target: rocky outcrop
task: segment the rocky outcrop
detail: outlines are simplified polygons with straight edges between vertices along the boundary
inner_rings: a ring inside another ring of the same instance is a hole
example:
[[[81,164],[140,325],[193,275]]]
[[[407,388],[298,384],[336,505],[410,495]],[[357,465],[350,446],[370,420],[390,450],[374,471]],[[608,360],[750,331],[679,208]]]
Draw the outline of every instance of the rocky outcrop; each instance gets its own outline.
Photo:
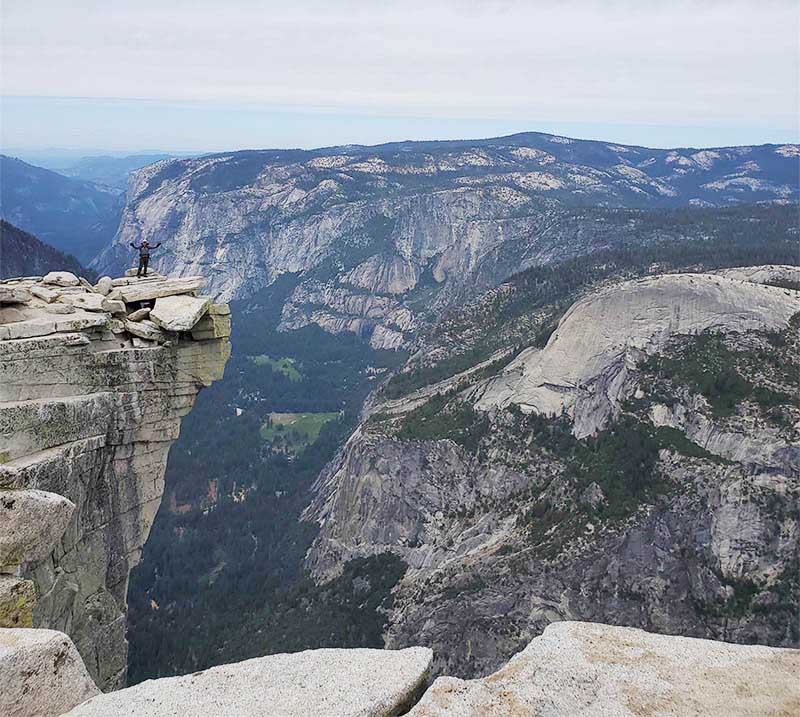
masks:
[[[800,407],[796,400],[798,341],[795,315],[800,309],[799,292],[711,275],[670,275],[620,285],[586,297],[571,308],[544,350],[529,349],[494,379],[472,370],[384,404],[374,395],[369,415],[319,477],[304,518],[320,526],[305,565],[322,581],[333,578],[348,559],[392,551],[410,567],[396,588],[385,635],[389,648],[421,643],[435,649],[434,673],[473,677],[495,670],[554,620],[586,620],[639,627],[661,633],[788,647],[800,645],[796,617],[797,554],[800,547],[797,506],[800,499]],[[718,352],[708,358],[749,389],[724,412],[713,407],[696,386],[658,378],[641,365],[647,358],[662,357],[673,366],[672,342],[709,338],[691,333],[718,329]],[[421,431],[427,440],[412,440],[399,429],[425,429],[425,420],[442,426],[442,432]],[[549,371],[546,381],[525,383],[527,366]],[[537,411],[559,413],[563,406],[573,416],[541,418]],[[484,407],[480,402],[492,393],[501,400]],[[739,271],[761,276],[753,267]]]
[[[401,650],[328,649],[273,655],[216,667],[185,676],[152,680],[116,692],[98,695],[67,636],[47,630],[0,630],[0,706],[9,717],[54,717],[65,712],[72,717],[120,717],[130,715],[204,717],[208,715],[307,717],[393,717],[402,713],[417,717],[515,717],[525,715],[572,717],[576,715],[730,715],[734,717],[795,714],[800,706],[800,688],[796,679],[800,663],[800,651],[651,634],[640,630],[593,623],[559,622],[550,626],[497,672],[483,679],[466,681],[444,676],[427,685],[432,651],[418,647]]]
[[[71,717],[110,717],[129,715],[204,717],[219,714],[253,717],[272,715],[284,717],[387,717],[400,714],[413,703],[424,688],[432,653],[427,648],[410,648],[397,651],[362,649],[322,649],[289,654],[278,654],[211,668],[191,675],[146,681],[134,687],[91,699],[68,713]]]
[[[741,645],[652,634],[639,630],[588,623],[560,622],[551,625],[499,671],[481,680],[465,681],[449,677],[438,678],[411,712],[409,717],[514,717],[522,715],[546,715],[553,717],[616,715],[627,717],[638,715],[727,715],[731,717],[790,716],[800,711],[800,651]]]
[[[573,305],[564,316],[544,349],[530,348],[523,352],[496,378],[477,391],[477,407],[483,410],[515,404],[524,411],[557,416],[565,412],[574,420],[574,434],[578,437],[594,434],[605,425],[609,417],[618,413],[621,402],[633,394],[628,372],[646,355],[656,353],[676,334],[698,334],[709,330],[733,333],[786,328],[790,318],[800,310],[800,292],[740,280],[740,274],[728,273],[735,278],[698,274],[665,275],[622,284],[589,296]]]
[[[125,634],[127,582],[130,570],[136,564],[161,500],[167,454],[180,429],[180,418],[189,411],[200,388],[221,377],[231,349],[229,308],[190,295],[202,287],[201,277],[177,280],[160,277],[109,279],[99,281],[96,288],[68,272],[52,272],[46,276],[0,282],[0,575],[0,627],[31,626],[59,629],[72,637],[92,677],[103,690],[125,684],[127,649]],[[146,330],[140,313],[145,302],[163,319]]]
[[[67,635],[53,630],[35,629],[16,630],[0,628],[0,713],[6,717],[56,717],[96,695],[98,691],[73,643]]]

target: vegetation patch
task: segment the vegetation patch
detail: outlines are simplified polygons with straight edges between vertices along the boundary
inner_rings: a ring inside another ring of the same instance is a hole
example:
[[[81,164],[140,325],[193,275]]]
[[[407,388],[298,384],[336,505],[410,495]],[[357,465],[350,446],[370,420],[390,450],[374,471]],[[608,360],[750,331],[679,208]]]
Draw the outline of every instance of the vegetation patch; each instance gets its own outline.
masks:
[[[785,392],[777,391],[763,385],[756,385],[741,375],[738,366],[754,358],[746,352],[737,352],[730,349],[721,334],[706,332],[695,336],[687,337],[671,351],[648,358],[640,367],[642,371],[675,384],[688,386],[693,392],[703,394],[716,417],[731,416],[742,401],[751,400],[760,405],[765,410],[796,402],[794,398]],[[768,341],[773,345],[785,340],[781,333],[777,337],[768,335]]]
[[[270,366],[272,370],[281,373],[292,381],[297,382],[301,381],[303,377],[297,367],[294,359],[287,357],[275,359],[267,355],[262,354],[248,357],[257,366]]]
[[[456,388],[444,394],[433,396],[428,402],[408,413],[401,422],[396,437],[401,440],[437,440],[450,439],[472,452],[477,452],[480,441],[490,430],[490,422],[486,414],[475,410],[468,404],[455,398]]]
[[[322,413],[270,413],[261,426],[260,433],[263,440],[270,445],[273,452],[294,456],[316,441],[322,429],[327,423],[340,417],[339,412],[324,412]]]

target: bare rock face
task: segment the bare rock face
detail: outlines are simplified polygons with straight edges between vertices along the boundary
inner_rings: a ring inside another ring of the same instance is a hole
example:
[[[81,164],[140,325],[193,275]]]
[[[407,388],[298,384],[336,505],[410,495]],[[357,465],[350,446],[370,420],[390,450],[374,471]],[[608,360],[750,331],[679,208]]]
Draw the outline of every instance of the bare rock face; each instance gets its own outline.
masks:
[[[476,407],[484,410],[516,404],[524,411],[555,415],[566,411],[574,420],[574,434],[578,437],[594,434],[618,411],[620,402],[632,394],[632,387],[627,380],[628,372],[643,355],[656,352],[675,334],[697,334],[707,330],[739,332],[785,328],[790,318],[800,310],[800,292],[714,275],[682,274],[653,277],[623,284],[589,296],[573,305],[565,315],[544,349],[530,348],[523,352],[497,377],[479,391]]]
[[[181,334],[150,325],[150,334],[125,330],[147,322],[120,321],[102,308],[108,298],[72,275],[56,272],[47,278],[47,287],[36,278],[14,281],[14,289],[31,289],[27,304],[0,307],[0,571],[13,581],[0,609],[1,628],[25,623],[63,631],[72,638],[92,677],[102,689],[114,689],[125,684],[127,657],[125,634],[127,582],[130,570],[136,564],[161,500],[167,453],[200,388],[221,377],[230,352],[229,327],[203,326],[202,338],[191,338],[191,324]],[[141,294],[154,297],[186,295],[188,300],[208,307],[208,301],[190,295],[203,284],[200,278],[177,280],[127,280],[121,290],[136,298],[125,303],[115,298],[126,313],[139,312]],[[82,306],[66,316],[49,314],[53,306]],[[33,582],[37,597],[34,603],[21,580]]]
[[[98,690],[87,671],[73,643],[67,635],[53,630],[34,629],[16,630],[0,628],[0,713],[6,717],[56,717],[97,694]]]
[[[111,717],[123,715],[206,717],[212,715],[307,717],[386,717],[402,713],[423,687],[432,658],[431,650],[418,647],[395,651],[367,649],[322,649],[290,654],[278,654],[215,667],[191,675],[150,680],[130,688],[94,698],[67,713],[72,717]]]
[[[305,564],[320,581],[335,577],[346,560],[390,551],[402,557],[409,569],[396,587],[385,635],[388,648],[422,643],[435,649],[434,673],[473,677],[494,671],[555,620],[582,620],[639,627],[661,633],[785,647],[800,646],[796,617],[797,554],[800,538],[797,508],[800,497],[800,407],[795,399],[800,339],[797,334],[798,291],[709,275],[673,275],[620,285],[586,297],[571,308],[545,350],[528,349],[500,375],[450,392],[457,411],[435,414],[446,430],[415,441],[397,430],[424,427],[414,410],[467,380],[467,372],[384,404],[377,395],[369,415],[318,478],[304,518],[320,526]],[[664,377],[638,362],[649,359],[680,365],[674,345],[698,348],[706,338],[716,347],[708,356],[751,388],[723,412],[677,371]],[[572,411],[572,419],[546,419],[517,410],[518,404],[547,412]],[[470,402],[491,398],[487,412],[470,411]],[[548,380],[525,382],[530,368],[547,373]],[[703,328],[720,329],[719,335],[690,336]]]
[[[552,624],[500,670],[485,679],[467,681],[440,676],[410,713],[411,717],[515,717],[519,715],[546,715],[550,717],[662,715],[727,715],[735,717],[797,714],[800,709],[800,650],[738,645],[689,638],[655,635],[640,630],[588,623],[561,622]]]

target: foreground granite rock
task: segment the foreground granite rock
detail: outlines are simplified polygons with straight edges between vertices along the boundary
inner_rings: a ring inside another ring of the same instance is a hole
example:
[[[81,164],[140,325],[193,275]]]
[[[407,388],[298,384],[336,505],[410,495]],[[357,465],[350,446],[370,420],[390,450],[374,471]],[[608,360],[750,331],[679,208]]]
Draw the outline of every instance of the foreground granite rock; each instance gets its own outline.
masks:
[[[200,389],[221,377],[230,351],[230,324],[203,323],[201,340],[192,336],[190,323],[181,331],[168,331],[153,325],[150,334],[127,330],[144,324],[126,319],[154,302],[147,296],[184,296],[190,305],[208,307],[210,300],[193,296],[203,283],[201,276],[181,279],[126,279],[116,297],[107,280],[96,288],[66,272],[53,272],[42,280],[36,277],[0,282],[15,302],[0,305],[0,515],[0,569],[8,594],[0,611],[0,628],[24,624],[61,630],[72,638],[92,677],[103,690],[125,685],[127,660],[125,633],[127,584],[130,570],[135,566],[161,501],[167,453]],[[37,598],[33,602],[25,580],[33,582]]]
[[[88,673],[73,643],[65,634],[51,630],[29,629],[0,629],[0,713],[5,717],[55,717],[97,694],[98,690]]]
[[[67,713],[72,717],[113,717],[124,715],[203,717],[214,715],[304,717],[381,717],[399,714],[413,703],[424,684],[432,656],[430,649],[418,647],[395,651],[364,649],[324,649],[268,656],[216,667],[190,675],[148,681],[127,689],[94,698]]]
[[[704,640],[651,634],[640,630],[588,623],[555,622],[504,667],[486,678],[467,681],[440,676],[410,713],[410,717],[513,717],[523,716],[573,717],[657,715],[785,716],[800,715],[800,650],[738,645]]]

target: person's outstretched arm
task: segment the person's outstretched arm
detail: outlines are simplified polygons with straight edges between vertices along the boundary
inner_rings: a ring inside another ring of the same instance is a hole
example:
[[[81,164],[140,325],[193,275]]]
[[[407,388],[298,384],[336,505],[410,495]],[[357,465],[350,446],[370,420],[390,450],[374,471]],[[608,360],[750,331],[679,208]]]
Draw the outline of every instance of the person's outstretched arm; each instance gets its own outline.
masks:
[[[151,249],[155,249],[161,246],[161,242],[159,242],[154,245],[151,246]]]
[[[131,241],[130,246],[137,250],[140,249],[140,246],[135,244],[136,243],[132,242]]]

